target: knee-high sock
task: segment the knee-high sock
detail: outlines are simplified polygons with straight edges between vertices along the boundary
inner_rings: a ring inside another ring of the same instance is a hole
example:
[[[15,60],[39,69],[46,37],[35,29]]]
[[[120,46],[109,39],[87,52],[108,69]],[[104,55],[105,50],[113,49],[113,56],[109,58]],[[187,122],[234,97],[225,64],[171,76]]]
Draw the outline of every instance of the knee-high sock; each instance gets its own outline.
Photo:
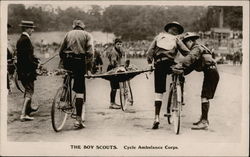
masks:
[[[210,103],[208,102],[203,102],[202,105],[202,119],[207,120],[208,120],[208,115]]]
[[[76,115],[81,117],[82,115],[83,99],[84,98],[76,98],[75,106],[76,108]]]
[[[161,104],[162,106],[162,101],[155,101],[155,115],[159,115],[160,114]]]
[[[31,103],[32,99],[30,99],[32,98],[28,99],[28,101],[26,105],[26,111],[25,112],[26,114],[30,112],[31,109],[32,111]]]
[[[116,93],[117,90],[115,89],[111,89],[110,96],[111,103],[115,103]]]

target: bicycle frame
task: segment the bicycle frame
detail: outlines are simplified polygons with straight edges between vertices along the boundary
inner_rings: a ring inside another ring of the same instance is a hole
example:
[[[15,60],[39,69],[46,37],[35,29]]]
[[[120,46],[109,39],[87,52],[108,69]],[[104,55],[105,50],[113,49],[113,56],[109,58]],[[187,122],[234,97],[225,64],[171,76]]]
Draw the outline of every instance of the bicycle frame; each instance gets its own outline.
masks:
[[[71,103],[72,101],[72,94],[71,85],[72,77],[70,76],[71,74],[70,75],[68,71],[64,78],[63,88],[66,89],[66,93],[69,93],[67,100]]]
[[[66,89],[64,97],[66,98],[66,101],[69,108],[63,109],[64,112],[68,114],[70,114],[71,118],[75,119],[76,117],[76,115],[74,113],[74,108],[75,110],[74,103],[75,102],[73,102],[75,98],[72,97],[72,87],[71,89],[72,85],[71,86],[72,78],[72,74],[71,72],[67,72],[64,78],[63,88]],[[69,109],[73,109],[69,111],[68,111]]]
[[[63,127],[66,121],[68,115],[70,115],[70,117],[75,119],[76,117],[75,112],[75,108],[72,99],[72,93],[71,84],[72,76],[71,72],[67,72],[65,76],[63,81],[63,85],[58,89],[53,101],[51,111],[52,124],[53,128],[56,132],[59,132]],[[59,115],[61,118],[61,115],[63,115],[59,122],[57,122],[57,115]],[[59,114],[56,112],[59,111]],[[61,104],[62,102],[62,106]]]

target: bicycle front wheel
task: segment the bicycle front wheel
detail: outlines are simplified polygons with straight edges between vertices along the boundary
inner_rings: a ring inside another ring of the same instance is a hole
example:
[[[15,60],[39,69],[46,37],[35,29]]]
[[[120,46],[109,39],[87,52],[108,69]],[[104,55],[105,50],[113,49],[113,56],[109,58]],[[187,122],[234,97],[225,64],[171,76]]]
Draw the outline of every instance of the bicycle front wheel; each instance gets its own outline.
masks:
[[[58,132],[61,131],[66,121],[68,113],[67,115],[66,111],[62,108],[66,106],[67,106],[67,96],[68,98],[66,91],[63,86],[58,89],[53,101],[51,110],[51,114],[52,124],[54,131]]]
[[[176,87],[176,92],[174,92],[173,98],[174,96],[173,103],[174,101],[173,106],[172,112],[174,127],[174,132],[177,134],[179,134],[180,130],[181,120],[180,121],[181,115],[181,104],[182,106],[181,101],[181,88],[178,84]]]
[[[166,114],[168,122],[168,124],[172,124],[173,122],[172,114],[173,100],[174,102],[173,95],[173,89],[171,85],[169,86],[171,86],[170,88],[169,97],[168,95],[167,109],[166,107],[167,111]]]
[[[123,82],[121,82],[120,85],[120,99],[121,107],[123,111],[126,111],[128,106],[131,105],[133,105],[133,99],[132,90],[129,82],[127,81]]]

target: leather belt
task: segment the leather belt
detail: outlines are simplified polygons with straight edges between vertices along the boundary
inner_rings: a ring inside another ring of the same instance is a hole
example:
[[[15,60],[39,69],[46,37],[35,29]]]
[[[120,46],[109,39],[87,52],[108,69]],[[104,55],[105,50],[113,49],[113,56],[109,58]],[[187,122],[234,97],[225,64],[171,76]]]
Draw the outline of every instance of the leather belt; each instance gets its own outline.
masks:
[[[156,59],[156,63],[167,60],[169,60],[169,58],[167,57],[164,57]]]
[[[211,65],[209,66],[205,69],[210,69],[208,70],[212,69],[216,69],[216,66],[215,65]]]
[[[80,54],[68,53],[66,53],[64,54],[66,58],[80,59],[84,59],[86,57],[84,55]]]

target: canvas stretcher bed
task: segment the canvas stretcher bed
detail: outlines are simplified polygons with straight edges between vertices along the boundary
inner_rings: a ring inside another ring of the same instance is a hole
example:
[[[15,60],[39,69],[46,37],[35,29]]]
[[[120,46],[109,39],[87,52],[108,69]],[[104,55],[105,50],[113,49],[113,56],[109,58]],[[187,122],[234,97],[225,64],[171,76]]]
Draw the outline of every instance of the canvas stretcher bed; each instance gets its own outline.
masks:
[[[101,78],[109,81],[114,80],[121,82],[127,81],[130,80],[136,76],[142,73],[153,71],[153,69],[145,69],[147,70],[143,70],[127,71],[122,72],[110,73],[106,72],[106,73],[94,75],[87,75],[84,77],[89,78]]]

